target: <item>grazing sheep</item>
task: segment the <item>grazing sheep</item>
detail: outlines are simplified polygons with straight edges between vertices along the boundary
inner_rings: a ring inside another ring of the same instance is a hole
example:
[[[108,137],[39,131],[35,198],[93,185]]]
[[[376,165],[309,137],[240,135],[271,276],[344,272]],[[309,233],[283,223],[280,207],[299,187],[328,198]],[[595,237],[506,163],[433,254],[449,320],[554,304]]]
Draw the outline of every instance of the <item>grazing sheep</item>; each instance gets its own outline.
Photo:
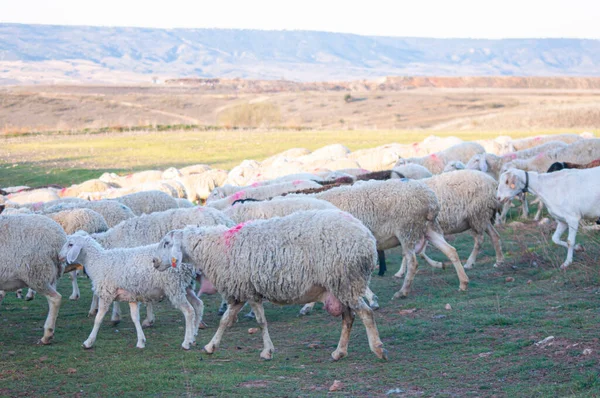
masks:
[[[226,327],[232,325],[243,305],[248,302],[256,315],[256,319],[262,330],[264,348],[259,356],[265,360],[271,359],[274,349],[270,337],[262,303],[265,299],[278,304],[303,304],[317,300],[325,302],[325,309],[334,316],[342,315],[343,324],[342,333],[338,347],[331,355],[335,361],[347,356],[347,348],[355,311],[366,326],[370,349],[380,358],[387,359],[387,354],[379,337],[372,311],[362,299],[368,286],[370,275],[376,263],[376,250],[375,239],[366,227],[349,214],[338,210],[300,211],[286,217],[251,221],[229,229],[223,226],[195,228],[189,227],[171,232],[159,243],[155,261],[158,270],[164,270],[172,266],[178,267],[181,262],[190,262],[203,272],[227,301],[228,307],[212,340],[203,349],[210,355],[217,349]]]
[[[505,152],[514,152],[532,148],[539,146],[551,141],[561,141],[567,144],[571,144],[575,142],[583,139],[584,138],[576,134],[559,134],[557,135],[549,135],[532,137],[509,141],[506,143]]]
[[[223,214],[238,224],[244,222],[257,219],[269,219],[269,218],[286,216],[299,211],[308,210],[314,210],[337,209],[334,205],[326,201],[310,197],[295,196],[287,198],[276,197],[270,200],[262,201],[253,201],[241,203],[237,203],[223,211]]]
[[[188,208],[195,207],[195,206],[192,202],[187,199],[183,198],[177,198],[176,201],[178,205],[178,208]]]
[[[95,342],[99,328],[110,304],[114,301],[129,301],[131,315],[137,334],[137,348],[144,348],[146,340],[140,322],[138,302],[158,301],[164,297],[168,297],[173,306],[180,309],[185,316],[186,330],[182,347],[187,350],[193,342],[202,318],[203,302],[198,299],[189,285],[195,274],[194,268],[186,265],[164,272],[157,271],[153,264],[154,255],[158,247],[156,244],[134,248],[104,249],[86,233],[80,232],[68,237],[60,252],[61,258],[70,264],[80,265],[91,279],[93,292],[99,297],[99,305],[92,332],[82,346],[87,349],[91,348]]]
[[[348,155],[348,158],[357,161],[360,167],[368,170],[375,171],[389,170],[396,164],[400,157],[395,147],[392,143],[391,145],[386,145],[375,148],[359,150],[353,152]]]
[[[455,172],[442,174],[422,180],[436,195],[440,204],[440,210],[437,219],[445,236],[463,232],[470,231],[475,241],[473,249],[463,268],[469,269],[474,265],[480,246],[483,242],[484,232],[491,238],[496,254],[496,260],[495,267],[502,265],[504,261],[499,234],[492,225],[493,220],[501,205],[496,198],[497,182],[492,178],[484,173],[473,170],[460,170]],[[442,264],[432,261],[424,252],[420,255],[432,266],[441,268]]]
[[[397,178],[401,178],[400,175],[405,178],[417,180],[430,177],[433,175],[428,169],[423,166],[416,164],[411,163],[397,166],[392,169],[395,173],[391,175],[391,179]]]
[[[445,173],[460,170],[464,170],[466,167],[464,163],[460,161],[450,161],[445,167],[443,171],[443,173]]]
[[[55,213],[64,210],[76,208],[87,208],[95,211],[104,217],[107,224],[110,228],[125,220],[135,216],[131,209],[123,204],[112,200],[88,201],[82,201],[81,202],[67,203],[61,203],[43,210],[42,213],[45,214]]]
[[[213,201],[207,204],[207,206],[222,210],[232,205],[237,200],[250,198],[260,200],[267,199],[284,194],[284,193],[295,192],[311,188],[318,188],[322,186],[316,182],[310,181],[298,180],[296,181],[286,182],[246,189],[239,191],[234,194],[222,199]]]
[[[551,165],[547,171],[549,173],[565,169],[585,169],[597,167],[600,167],[600,158],[585,164],[581,164],[568,162],[556,162]]]
[[[132,187],[143,184],[149,182],[153,182],[158,181],[162,179],[162,172],[158,170],[148,170],[134,173],[122,177],[117,175],[114,173],[105,173],[99,178],[101,181],[116,185],[122,188]]]
[[[183,185],[187,194],[187,197],[190,201],[199,203],[206,200],[212,191],[217,187],[223,185],[227,178],[227,172],[220,170],[210,170],[200,174],[191,174],[182,176],[175,180],[181,182]]]
[[[42,188],[40,189],[35,189],[27,191],[19,192],[10,194],[5,197],[5,199],[15,204],[20,205],[42,202],[47,202],[61,199],[57,191],[59,190],[52,188]]]
[[[179,171],[182,175],[201,174],[207,171],[211,170],[211,167],[207,165],[203,164],[195,164],[197,165],[192,165],[184,167],[179,169]]]
[[[393,178],[405,178],[405,176],[401,174],[394,170],[383,170],[379,171],[371,172],[359,175],[356,177],[356,181],[380,180],[387,180]]]
[[[49,344],[54,335],[56,321],[61,301],[61,296],[56,290],[56,282],[63,272],[63,267],[59,259],[59,253],[66,240],[66,234],[58,224],[49,218],[39,215],[12,215],[8,216],[0,216],[0,241],[2,245],[0,252],[0,303],[5,291],[14,291],[21,288],[28,287],[47,297],[49,310],[44,326],[44,334],[40,342],[44,344]]]
[[[395,167],[407,164],[413,163],[421,165],[428,169],[432,174],[441,174],[449,161],[458,160],[466,164],[475,154],[486,152],[482,145],[473,142],[464,142],[439,152],[431,154],[427,156],[419,158],[413,158],[401,159],[396,163]]]
[[[116,186],[114,185],[98,179],[92,179],[76,185],[72,185],[71,187],[64,188],[58,192],[60,197],[78,197],[81,193],[88,192],[103,192],[114,188]]]
[[[128,207],[136,215],[149,214],[154,212],[158,212],[176,208],[178,208],[177,202],[172,196],[160,191],[144,191],[127,195],[114,199],[116,201]]]
[[[157,212],[128,219],[105,232],[90,235],[106,249],[123,248],[130,248],[152,244],[158,242],[168,231],[182,228],[188,225],[204,226],[219,225],[232,226],[236,224],[218,210],[207,207],[173,209],[162,212]],[[147,304],[147,318],[143,321],[143,326],[151,326],[155,321],[152,303]],[[120,319],[120,306],[115,302],[111,319],[112,323],[118,323]],[[93,316],[97,310],[97,297],[94,297],[88,315]]]
[[[600,207],[598,203],[600,196],[600,168],[581,169],[569,169],[551,173],[543,173],[531,172],[515,169],[510,169],[501,175],[497,192],[498,200],[505,201],[522,192],[531,192],[538,196],[547,208],[549,213],[558,223],[556,230],[552,237],[553,242],[568,249],[567,257],[560,269],[565,269],[572,263],[573,255],[573,250],[578,250],[582,247],[574,243],[581,218],[597,220],[600,216]],[[568,242],[561,241],[560,237],[568,228]]]
[[[418,181],[392,179],[385,181],[364,181],[359,185],[338,187],[314,195],[314,197],[328,201],[340,209],[349,213],[363,222],[376,238],[380,265],[380,276],[385,272],[385,263],[384,250],[401,245],[403,256],[408,265],[408,271],[401,290],[395,294],[394,298],[407,296],[416,272],[417,264],[415,253],[420,252],[428,240],[451,260],[459,277],[461,290],[467,290],[468,279],[455,249],[445,241],[437,220],[439,204],[434,192],[424,184]],[[401,277],[400,271],[394,276]]]

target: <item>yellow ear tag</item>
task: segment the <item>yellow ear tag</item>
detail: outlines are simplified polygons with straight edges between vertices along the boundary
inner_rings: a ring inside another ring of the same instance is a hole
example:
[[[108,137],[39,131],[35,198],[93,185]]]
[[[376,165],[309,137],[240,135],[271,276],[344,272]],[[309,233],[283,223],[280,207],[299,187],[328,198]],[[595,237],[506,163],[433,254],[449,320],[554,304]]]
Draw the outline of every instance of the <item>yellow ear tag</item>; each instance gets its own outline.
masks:
[[[510,184],[510,188],[513,189],[515,189],[516,185],[515,187],[515,184]]]
[[[177,259],[174,257],[172,257],[171,262],[172,267],[175,268],[176,268],[177,263]]]

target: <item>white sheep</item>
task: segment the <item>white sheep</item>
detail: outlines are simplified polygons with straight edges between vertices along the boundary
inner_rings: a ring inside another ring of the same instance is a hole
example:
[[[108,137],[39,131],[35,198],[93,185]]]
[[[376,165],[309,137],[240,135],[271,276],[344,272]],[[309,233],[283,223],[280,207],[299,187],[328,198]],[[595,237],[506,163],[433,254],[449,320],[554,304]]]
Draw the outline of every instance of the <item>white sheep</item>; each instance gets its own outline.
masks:
[[[539,146],[548,142],[553,141],[561,141],[565,143],[571,144],[584,138],[576,134],[558,134],[556,135],[548,135],[524,138],[523,139],[513,140],[507,142],[503,153],[507,153],[514,152]]]
[[[14,291],[21,288],[28,287],[46,296],[49,306],[49,311],[44,326],[44,334],[40,342],[44,344],[49,344],[54,335],[56,321],[61,301],[61,296],[56,290],[56,282],[63,272],[63,267],[59,259],[59,253],[66,240],[66,234],[58,224],[49,218],[39,215],[11,215],[9,216],[0,216],[0,240],[2,244],[2,250],[0,250],[0,303],[4,295],[4,291]]]
[[[116,201],[109,200],[91,201],[85,201],[83,200],[79,202],[62,203],[43,209],[41,214],[48,214],[75,208],[87,208],[95,211],[103,217],[110,228],[127,219],[135,216],[131,209],[123,204]]]
[[[183,262],[190,262],[203,272],[228,302],[228,307],[213,338],[203,349],[210,355],[217,349],[226,327],[233,323],[244,304],[248,302],[256,314],[256,319],[262,330],[264,348],[259,356],[267,360],[272,358],[274,347],[270,339],[262,302],[266,300],[279,304],[302,304],[316,300],[325,302],[325,309],[334,316],[342,315],[343,323],[342,335],[338,347],[331,355],[335,361],[347,356],[347,347],[355,311],[366,326],[370,349],[380,358],[387,359],[387,354],[379,337],[372,311],[362,299],[376,263],[376,246],[374,237],[365,226],[349,214],[338,210],[300,211],[286,217],[279,217],[267,220],[256,220],[228,229],[222,226],[197,228],[191,227],[171,232],[161,240],[157,254],[157,269],[165,269]]]
[[[445,241],[438,222],[439,204],[434,192],[424,184],[418,181],[392,179],[384,181],[364,181],[359,185],[337,187],[312,196],[328,201],[340,209],[349,213],[363,222],[376,238],[380,265],[380,276],[385,272],[385,263],[384,250],[401,245],[404,260],[408,265],[408,270],[401,290],[394,295],[395,298],[407,296],[416,273],[417,263],[415,253],[420,252],[428,240],[452,261],[460,281],[459,290],[466,290],[469,281],[455,249]],[[403,274],[399,272],[394,276],[399,277]]]
[[[114,173],[104,173],[99,179],[105,182],[118,185],[118,186],[123,188],[136,186],[144,183],[158,181],[162,179],[162,172],[158,170],[147,170],[143,171],[134,173],[123,176],[119,176]]]
[[[452,173],[443,173],[421,181],[434,191],[440,204],[440,210],[437,219],[445,236],[468,231],[473,235],[475,243],[472,251],[463,268],[469,269],[473,266],[486,232],[491,239],[496,253],[496,260],[495,267],[502,265],[504,261],[499,234],[492,225],[493,220],[501,205],[496,198],[497,181],[484,173],[473,170],[460,170]],[[432,266],[441,268],[442,265],[430,259],[424,252],[420,254]]]
[[[176,208],[178,208],[177,201],[172,196],[160,191],[144,191],[127,195],[114,199],[116,201],[128,207],[136,215],[149,214],[154,212],[158,212]]]
[[[467,167],[466,166],[463,162],[459,161],[452,161],[448,162],[443,171],[443,173],[445,173],[459,170],[463,170]]]
[[[105,232],[92,234],[92,238],[99,242],[105,249],[124,248],[130,248],[152,244],[158,242],[168,231],[182,228],[188,225],[204,226],[219,225],[232,226],[236,224],[217,209],[206,207],[196,207],[192,208],[185,208],[173,209],[162,212],[157,212],[128,219]],[[150,326],[155,323],[155,318],[152,303],[147,304],[147,316],[142,326]],[[120,306],[115,302],[111,319],[114,325],[120,321]],[[89,315],[92,316],[96,313],[98,302],[95,295],[90,308]]]
[[[260,200],[267,199],[287,193],[313,188],[318,188],[322,186],[314,181],[296,180],[297,181],[284,182],[276,184],[262,186],[250,188],[239,191],[234,194],[219,200],[215,200],[206,204],[208,206],[222,210],[232,205],[236,201],[242,199],[253,199]]]
[[[102,192],[106,191],[115,187],[115,185],[102,181],[98,179],[91,179],[93,180],[88,180],[80,184],[73,185],[69,187],[61,189],[58,193],[60,197],[78,197],[81,193],[88,192]]]
[[[205,201],[214,189],[224,184],[227,178],[227,172],[220,170],[210,170],[200,174],[191,174],[180,177],[175,180],[183,184],[189,200],[193,202],[200,202]]]
[[[20,205],[42,202],[47,202],[61,199],[56,188],[40,188],[38,189],[28,190],[10,194],[5,196],[5,200],[9,201],[15,204]]]
[[[574,250],[579,250],[582,246],[574,244],[580,219],[589,219],[596,220],[600,215],[600,207],[598,203],[600,196],[600,167],[586,169],[567,169],[552,173],[543,173],[531,172],[515,169],[509,169],[500,176],[497,194],[499,200],[505,201],[522,192],[531,192],[539,197],[547,208],[549,213],[558,223],[556,230],[551,238],[553,242],[568,249],[567,257],[560,269],[565,269],[572,263]],[[568,229],[568,242],[560,241],[561,236]]]
[[[185,318],[185,337],[181,347],[188,350],[193,342],[202,318],[203,302],[198,299],[189,285],[195,274],[193,267],[183,265],[167,272],[160,272],[155,269],[153,260],[158,244],[133,248],[104,249],[86,233],[80,232],[68,237],[60,253],[61,258],[70,264],[81,265],[91,280],[94,293],[99,297],[99,306],[92,332],[82,346],[87,349],[91,348],[95,342],[99,328],[110,304],[114,301],[124,301],[129,302],[131,314],[137,333],[137,348],[144,348],[146,341],[140,322],[138,302],[157,301],[167,296],[173,306],[181,310]]]
[[[430,177],[433,175],[428,169],[421,165],[412,163],[408,163],[400,166],[395,166],[392,170],[397,173],[391,175],[391,179],[398,178],[403,178],[399,176],[401,175],[406,178],[413,179],[417,180]]]
[[[427,168],[431,173],[436,174],[442,173],[446,165],[453,160],[458,160],[466,164],[472,156],[478,153],[484,153],[485,149],[481,145],[474,142],[464,142],[439,152],[433,153],[427,156],[418,158],[409,158],[401,159],[396,163],[395,167],[410,163],[414,163],[419,164]]]

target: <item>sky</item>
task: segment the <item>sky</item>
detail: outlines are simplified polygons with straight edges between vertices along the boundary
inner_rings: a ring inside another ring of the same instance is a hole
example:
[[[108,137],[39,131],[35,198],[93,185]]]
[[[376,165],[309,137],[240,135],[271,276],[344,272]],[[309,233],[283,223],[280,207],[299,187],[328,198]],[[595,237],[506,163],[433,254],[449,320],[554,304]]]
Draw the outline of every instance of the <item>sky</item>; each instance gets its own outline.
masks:
[[[170,0],[166,1],[144,0],[0,0],[0,22],[40,24],[149,27],[158,28],[220,28],[282,30],[313,30],[368,35],[449,38],[586,38],[600,39],[600,0],[409,0],[372,0],[362,1],[344,0]]]

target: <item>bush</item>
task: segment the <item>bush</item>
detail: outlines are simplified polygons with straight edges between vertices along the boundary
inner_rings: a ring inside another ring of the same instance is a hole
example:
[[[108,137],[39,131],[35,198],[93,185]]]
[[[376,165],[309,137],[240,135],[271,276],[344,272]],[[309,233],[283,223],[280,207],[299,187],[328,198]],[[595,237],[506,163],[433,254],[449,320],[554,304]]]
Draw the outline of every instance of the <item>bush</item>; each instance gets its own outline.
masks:
[[[274,104],[263,102],[259,103],[245,103],[226,109],[219,113],[217,117],[219,125],[225,125],[243,127],[266,127],[278,125],[281,123],[281,113],[279,107]]]

